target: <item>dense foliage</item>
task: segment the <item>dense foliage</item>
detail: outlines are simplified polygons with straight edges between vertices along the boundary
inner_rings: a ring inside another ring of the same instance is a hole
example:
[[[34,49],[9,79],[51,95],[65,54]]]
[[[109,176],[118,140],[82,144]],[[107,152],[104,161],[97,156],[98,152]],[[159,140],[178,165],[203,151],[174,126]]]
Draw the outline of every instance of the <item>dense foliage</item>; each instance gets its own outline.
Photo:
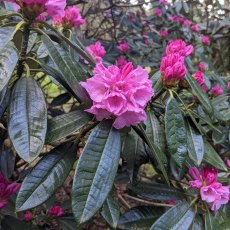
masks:
[[[94,1],[66,0],[0,0],[0,148],[0,220],[2,229],[61,229],[65,230],[78,229],[182,229],[230,229],[230,206],[229,202],[230,168],[230,45],[230,33],[229,6],[216,1],[187,1],[175,0],[170,3],[166,0],[144,1],[98,0]]]

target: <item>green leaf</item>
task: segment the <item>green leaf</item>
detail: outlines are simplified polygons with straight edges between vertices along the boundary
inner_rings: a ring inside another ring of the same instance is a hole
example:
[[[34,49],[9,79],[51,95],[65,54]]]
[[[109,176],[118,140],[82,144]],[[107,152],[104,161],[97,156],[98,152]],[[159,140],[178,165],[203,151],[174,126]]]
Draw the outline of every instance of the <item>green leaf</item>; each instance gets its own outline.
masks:
[[[168,145],[169,151],[172,156],[174,160],[178,165],[178,166],[182,167],[185,161],[187,154],[187,135],[184,120],[181,111],[177,102],[175,98],[169,98],[169,99],[166,106],[165,123],[166,138]]]
[[[164,131],[163,127],[161,127],[159,122],[157,118],[154,114],[153,111],[149,111],[147,112],[148,116],[148,119],[146,123],[146,132],[150,139],[153,140],[154,144],[159,147],[161,151],[164,151],[165,149],[165,138]]]
[[[227,168],[224,162],[220,157],[213,147],[206,141],[204,141],[204,148],[205,146],[204,150],[205,154],[204,155],[204,160],[207,164],[208,163],[213,166],[221,170],[227,171]]]
[[[189,157],[193,160],[195,164],[199,166],[201,163],[203,159],[204,153],[204,144],[203,139],[201,134],[196,130],[188,123],[187,124],[187,131],[188,143],[188,147]]]
[[[136,184],[135,184],[131,187],[130,188],[131,192],[137,195],[147,199],[154,200],[180,200],[184,198],[184,196],[182,192],[178,189],[162,184],[156,183],[150,182],[152,183],[140,182]]]
[[[225,94],[226,95],[221,95],[217,97],[216,97],[212,100],[212,104],[214,108],[214,113],[217,119],[223,121],[229,121],[230,119],[230,107],[229,96]]]
[[[193,219],[195,215],[194,211],[192,207],[189,207],[189,204],[186,202],[182,202],[178,204],[171,208],[165,213],[151,226],[150,230],[167,229],[174,230],[181,229],[185,230],[189,229],[189,228],[192,223]]]
[[[14,46],[12,42],[8,43],[0,50],[0,91],[2,91],[9,81],[11,77],[15,67],[18,61],[18,52],[16,48]]]
[[[80,102],[82,101],[87,102],[89,98],[87,94],[84,89],[80,86],[79,81],[80,79],[77,78],[74,71],[76,71],[76,67],[72,68],[74,64],[70,61],[70,57],[67,52],[64,52],[64,50],[61,54],[59,51],[52,41],[49,37],[44,35],[43,38],[43,42],[46,47],[48,51],[50,56],[58,68],[62,75],[63,80],[64,80],[73,91]],[[78,64],[76,63],[75,63],[76,66]]]
[[[118,166],[120,155],[120,135],[119,131],[113,128],[111,122],[112,121],[106,121],[102,122],[94,129],[89,137],[85,147],[79,161],[75,172],[73,184],[72,201],[72,206],[73,212],[77,222],[80,224],[84,223],[87,221],[100,209],[108,195],[112,187],[114,181]]]
[[[110,194],[105,201],[103,205],[102,211],[101,213],[103,217],[106,221],[112,228],[116,228],[120,215],[119,207],[119,203],[115,200],[113,198]]]
[[[41,151],[43,147],[47,128],[47,112],[45,99],[41,89],[35,80],[31,77],[21,77],[17,82],[14,87],[11,96],[10,104],[9,109],[9,115],[8,130],[10,138],[17,152],[21,158],[28,162],[32,161],[38,156]]]
[[[149,229],[157,218],[164,212],[164,208],[160,207],[140,206],[136,206],[138,207],[131,208],[120,217],[118,225],[118,228],[122,230],[149,230]]]
[[[206,93],[204,92],[203,91],[200,85],[196,82],[194,78],[189,75],[186,75],[186,78],[185,78],[188,82],[196,96],[198,97],[200,101],[207,113],[212,114],[213,110],[213,108],[209,99]]]
[[[14,27],[0,27],[0,49],[2,49],[9,41],[9,40],[15,29]]]
[[[6,86],[0,93],[0,117],[1,119],[8,105],[9,100],[10,96],[10,91]]]
[[[74,132],[78,131],[79,130],[91,120],[92,118],[88,113],[78,110],[76,111],[75,111],[60,115],[55,117],[48,121],[48,128],[46,136],[46,143],[51,143],[61,139],[69,135]]]
[[[62,230],[76,230],[76,226],[77,224],[73,216],[62,216],[58,218],[57,219],[57,220]]]
[[[51,197],[56,191],[64,182],[70,171],[74,163],[76,155],[76,145],[69,143],[65,143],[60,145],[52,150],[40,160],[32,170],[26,177],[23,182],[19,191],[16,202],[16,210],[21,211],[33,208],[43,203]]]
[[[208,209],[205,215],[205,230],[213,230],[218,229],[218,226],[214,218]]]
[[[197,215],[194,219],[192,224],[189,230],[203,230],[204,229],[204,225],[203,221],[201,217]]]

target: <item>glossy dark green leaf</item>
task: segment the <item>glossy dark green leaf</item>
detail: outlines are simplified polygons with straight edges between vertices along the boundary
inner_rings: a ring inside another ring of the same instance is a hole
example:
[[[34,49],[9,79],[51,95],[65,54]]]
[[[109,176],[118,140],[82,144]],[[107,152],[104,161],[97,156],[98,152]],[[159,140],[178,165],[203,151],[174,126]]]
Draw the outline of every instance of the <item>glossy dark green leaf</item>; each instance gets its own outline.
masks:
[[[0,93],[0,118],[2,117],[5,111],[9,101],[10,95],[10,91],[6,86]]]
[[[163,127],[161,127],[159,122],[157,118],[154,114],[153,111],[148,111],[148,119],[146,123],[146,132],[150,139],[153,140],[154,144],[160,148],[162,152],[165,148],[165,136]]]
[[[28,162],[32,161],[38,156],[42,149],[44,144],[47,127],[47,113],[46,104],[43,93],[41,89],[35,80],[31,77],[21,77],[17,82],[14,87],[11,96],[10,104],[9,109],[9,115],[8,130],[10,138],[17,152],[21,158]]]
[[[62,230],[76,230],[77,223],[76,222],[73,216],[62,216],[57,219],[57,220]]]
[[[81,224],[87,221],[100,209],[108,195],[112,187],[114,181],[118,166],[120,155],[120,135],[119,131],[114,129],[110,121],[104,121],[95,127],[88,139],[86,145],[80,158],[75,172],[73,184],[72,199],[72,207],[76,221]]]
[[[68,52],[64,52],[64,50],[61,54],[59,51],[52,41],[48,36],[43,36],[43,41],[48,51],[50,56],[58,68],[62,75],[63,80],[64,80],[73,91],[77,97],[78,100],[83,101],[88,101],[88,96],[85,90],[80,86],[79,81],[80,79],[77,78],[74,71],[74,68],[70,68],[74,65],[69,58]],[[74,64],[77,65],[77,63]]]
[[[112,228],[116,228],[120,215],[119,204],[110,194],[105,201],[103,205],[102,211],[101,213],[103,217],[106,221]]]
[[[150,230],[166,229],[175,230],[179,229],[188,230],[189,228],[192,223],[195,213],[192,207],[189,207],[189,204],[185,201],[178,204],[171,208],[166,212],[151,226]]]
[[[225,94],[214,98],[212,101],[212,104],[214,108],[214,114],[218,120],[225,121],[225,122],[230,120],[230,107],[229,96]]]
[[[198,97],[201,103],[206,111],[207,112],[210,114],[212,114],[213,110],[211,103],[206,93],[204,92],[203,91],[200,85],[196,82],[194,78],[189,75],[188,76],[187,74],[186,79],[191,87],[196,96]]]
[[[7,43],[11,37],[11,36],[15,29],[14,27],[0,27],[0,49],[2,49]]]
[[[217,229],[218,226],[216,221],[215,220],[213,216],[208,209],[205,215],[205,230],[213,230]]]
[[[184,119],[176,99],[172,98],[171,97],[168,101],[166,106],[165,123],[166,139],[168,144],[169,152],[178,166],[182,167],[185,161],[188,151],[187,146],[188,148],[187,141],[187,134],[185,126]]]
[[[140,206],[138,206],[133,208],[132,208],[127,211],[120,217],[118,225],[118,229],[125,230],[149,230],[149,229],[157,218],[159,218],[159,216],[163,214],[164,210],[164,208],[160,207]]]
[[[202,135],[194,128],[188,123],[186,127],[187,127],[188,146],[189,157],[193,160],[195,164],[199,166],[201,163],[203,159],[204,153],[204,144]]]
[[[218,144],[221,144],[227,141],[229,131],[228,127],[218,126],[218,130],[220,131],[214,130],[213,129],[212,136],[213,143],[214,145]]]
[[[80,110],[76,110],[78,111],[73,111],[68,113],[57,116],[48,121],[48,128],[46,136],[46,143],[51,143],[61,139],[69,135],[74,132],[78,131],[80,129],[89,122],[92,118],[89,114]]]
[[[208,163],[213,166],[221,170],[227,171],[227,169],[226,165],[222,159],[220,157],[213,147],[206,141],[204,141],[204,148],[205,146],[204,150],[205,154],[204,155],[204,160],[207,164]]]
[[[188,229],[191,230],[203,230],[204,228],[204,223],[201,217],[197,215],[194,219],[192,224],[190,228]]]
[[[0,149],[0,171],[5,177],[9,178],[12,174],[14,170],[15,164],[15,157],[11,149],[6,149],[1,146],[2,149]]]
[[[56,191],[64,182],[70,171],[74,163],[76,156],[77,148],[75,144],[69,143],[65,143],[55,148],[45,155],[36,165],[26,177],[23,182],[19,191],[16,202],[16,210],[21,211],[33,208],[43,203],[51,197]]]
[[[168,186],[164,184],[155,183],[151,182],[151,183],[144,182],[140,182],[136,184],[135,184],[131,187],[130,188],[131,192],[137,195],[147,199],[154,200],[180,200],[184,198],[184,196],[182,192],[178,189],[171,187]]]
[[[2,91],[9,81],[11,77],[15,67],[18,61],[18,52],[16,48],[14,46],[12,42],[8,43],[0,50],[0,91]]]

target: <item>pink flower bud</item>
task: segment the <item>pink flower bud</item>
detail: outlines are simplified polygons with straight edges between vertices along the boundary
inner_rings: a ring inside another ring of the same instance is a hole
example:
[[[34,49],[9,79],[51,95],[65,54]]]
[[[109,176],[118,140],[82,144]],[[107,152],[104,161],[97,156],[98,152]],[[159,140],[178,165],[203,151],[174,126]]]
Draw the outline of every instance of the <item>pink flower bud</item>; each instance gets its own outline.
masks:
[[[156,8],[154,11],[154,15],[158,17],[162,17],[162,12],[161,8]]]
[[[220,86],[215,86],[211,89],[210,93],[214,96],[216,97],[222,95],[224,91],[223,90]]]
[[[32,212],[28,211],[27,210],[24,214],[24,219],[26,222],[30,222],[33,218],[33,216]]]
[[[207,87],[204,83],[201,87],[203,91],[203,92],[207,92]]]
[[[161,32],[161,36],[162,38],[166,38],[168,35],[168,30],[162,30]]]
[[[95,44],[90,45],[86,47],[86,49],[97,63],[102,62],[102,58],[104,57],[106,53],[105,49],[98,40]],[[88,63],[87,61],[84,62]]]
[[[212,183],[217,181],[217,176],[218,172],[216,168],[202,167],[201,172],[202,178],[206,186],[207,185],[208,185]]]
[[[186,43],[182,40],[180,39],[176,39],[178,40],[170,41],[166,47],[166,55],[168,55],[173,53],[177,53],[181,55],[182,56],[186,57],[190,55],[193,51],[194,49],[192,45],[188,45],[187,47]]]
[[[199,26],[197,25],[192,25],[191,28],[191,30],[195,32],[199,32]]]
[[[120,56],[117,62],[117,66],[120,68],[123,68],[127,63],[127,62],[124,57],[125,56]]]
[[[227,166],[230,167],[230,160],[227,160]]]
[[[210,43],[209,37],[208,37],[204,35],[202,37],[202,43],[205,45],[209,45]]]
[[[123,39],[117,47],[117,49],[123,52],[128,52],[126,51],[130,50],[130,48],[126,41]]]
[[[227,83],[227,88],[230,89],[230,82]]]
[[[190,26],[192,23],[190,20],[186,19],[185,21],[184,19],[183,25],[186,26]]]
[[[199,170],[195,167],[190,167],[189,169],[189,173],[192,177],[192,178],[196,180],[200,180],[201,178],[201,176]]]
[[[204,84],[205,82],[204,76],[203,72],[199,71],[197,71],[197,72],[193,74],[193,76],[196,80],[196,82],[200,85]]]
[[[205,64],[202,62],[200,62],[198,66],[199,71],[203,71],[202,72],[205,70]]]
[[[63,215],[64,213],[61,207],[59,206],[52,206],[49,210],[49,214],[52,216],[58,217]]]

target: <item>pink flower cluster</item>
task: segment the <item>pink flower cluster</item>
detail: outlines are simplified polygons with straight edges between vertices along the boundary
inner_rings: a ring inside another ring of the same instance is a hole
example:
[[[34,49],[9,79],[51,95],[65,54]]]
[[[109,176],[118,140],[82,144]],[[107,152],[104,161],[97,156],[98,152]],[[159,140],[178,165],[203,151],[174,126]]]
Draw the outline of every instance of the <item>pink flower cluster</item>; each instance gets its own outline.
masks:
[[[59,16],[63,16],[64,14],[64,9],[66,6],[66,0],[3,0],[9,2],[16,3],[22,10],[25,15],[30,18],[35,18],[39,15],[44,12],[47,12],[49,16],[53,17],[59,15]]]
[[[221,206],[221,205],[226,204],[229,202],[229,194],[230,196],[229,187],[227,186],[223,186],[221,183],[217,182],[217,173],[218,175],[217,169],[205,167],[202,167],[201,172],[200,174],[199,170],[195,167],[191,167],[189,170],[189,174],[191,175],[194,180],[193,180],[189,182],[190,186],[196,188],[200,190],[201,200],[205,201],[211,205],[211,210],[214,211],[218,210]]]
[[[20,184],[15,182],[13,182],[13,183],[9,185],[8,181],[0,172],[0,209],[4,207],[8,204],[8,201],[7,201],[9,197],[10,197],[20,188]]]
[[[166,38],[168,35],[168,30],[164,29],[166,30],[162,30],[161,32],[161,36],[162,38]]]
[[[193,46],[191,45],[187,46],[185,42],[180,39],[178,39],[174,41],[170,41],[166,48],[166,55],[162,58],[160,68],[160,70],[164,86],[168,87],[172,87],[176,86],[179,82],[181,80],[182,80],[187,72],[187,69],[184,63],[184,59],[193,52]]]
[[[160,8],[156,8],[154,11],[154,15],[158,17],[162,17],[162,9]]]
[[[199,26],[195,24],[191,26],[191,30],[194,32],[199,32]]]
[[[216,97],[222,95],[224,93],[223,89],[219,86],[215,86],[211,89],[210,93],[214,96]]]
[[[130,50],[130,48],[127,42],[123,39],[117,47],[117,49],[123,52],[128,52],[126,51]]]
[[[202,39],[202,43],[205,45],[209,45],[210,43],[209,37],[204,35],[203,35],[201,39]]]
[[[74,6],[67,8],[64,13],[64,15],[60,16],[58,15],[53,17],[53,25],[56,27],[60,27],[62,26],[67,29],[70,28],[79,26],[85,23],[85,21],[82,17],[80,13],[80,9],[78,7]]]
[[[95,115],[96,119],[100,121],[104,119],[115,118],[113,125],[117,130],[126,126],[135,125],[147,119],[146,114],[144,110],[148,102],[153,95],[152,83],[148,78],[148,74],[146,70],[139,66],[135,69],[130,61],[124,67],[120,68],[115,65],[113,65],[106,67],[101,63],[98,63],[94,69],[94,77],[87,79],[87,82],[82,82],[81,84],[87,91],[89,95],[93,102],[93,106],[86,111]]]
[[[53,206],[48,210],[50,211],[48,211],[51,216],[58,217],[63,215],[64,213],[64,212],[60,206]]]
[[[106,53],[105,49],[98,40],[95,44],[92,44],[86,47],[87,52],[90,53],[90,54],[96,62],[97,63],[102,62],[102,58],[104,57]]]
[[[30,222],[33,218],[33,216],[32,212],[28,211],[27,210],[24,214],[24,219],[26,222]]]
[[[195,78],[197,83],[201,86],[205,83],[204,74],[203,72],[199,71],[198,71],[194,73],[193,76]]]

